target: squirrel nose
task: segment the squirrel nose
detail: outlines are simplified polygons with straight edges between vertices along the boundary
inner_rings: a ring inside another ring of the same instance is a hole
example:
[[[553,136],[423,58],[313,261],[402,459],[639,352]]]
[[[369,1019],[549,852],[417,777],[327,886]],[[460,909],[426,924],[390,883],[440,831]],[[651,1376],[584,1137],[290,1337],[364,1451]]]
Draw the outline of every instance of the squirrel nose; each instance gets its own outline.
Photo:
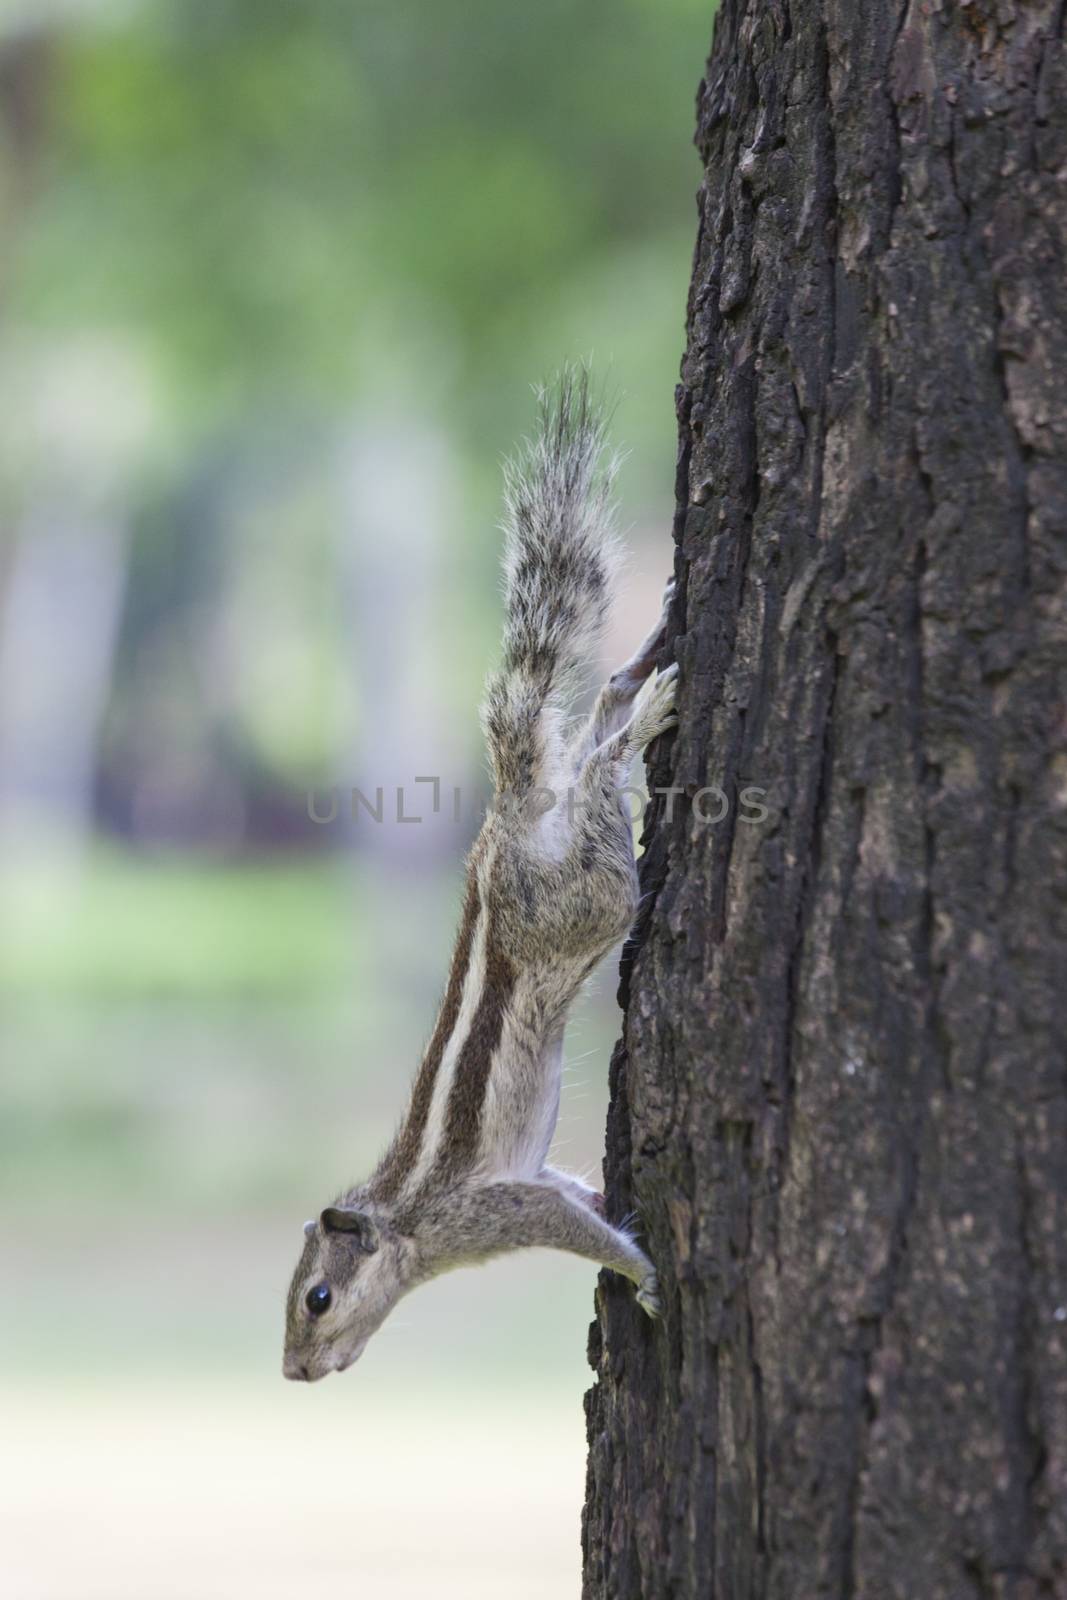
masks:
[[[283,1364],[283,1374],[285,1378],[297,1381],[309,1381],[310,1375],[307,1364],[302,1363],[292,1356],[286,1355]]]

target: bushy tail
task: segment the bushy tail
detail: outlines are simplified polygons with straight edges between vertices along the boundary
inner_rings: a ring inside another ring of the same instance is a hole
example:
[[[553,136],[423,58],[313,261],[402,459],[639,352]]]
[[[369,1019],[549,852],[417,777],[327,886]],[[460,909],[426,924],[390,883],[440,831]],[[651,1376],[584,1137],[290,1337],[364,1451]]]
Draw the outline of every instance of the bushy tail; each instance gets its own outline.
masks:
[[[482,717],[497,791],[519,797],[539,784],[550,784],[549,766],[558,743],[562,719],[580,668],[589,660],[607,612],[617,554],[611,493],[616,462],[605,458],[605,418],[590,396],[588,371],[566,369],[551,389],[540,391],[537,433],[505,470],[505,617],[502,666],[488,683]]]

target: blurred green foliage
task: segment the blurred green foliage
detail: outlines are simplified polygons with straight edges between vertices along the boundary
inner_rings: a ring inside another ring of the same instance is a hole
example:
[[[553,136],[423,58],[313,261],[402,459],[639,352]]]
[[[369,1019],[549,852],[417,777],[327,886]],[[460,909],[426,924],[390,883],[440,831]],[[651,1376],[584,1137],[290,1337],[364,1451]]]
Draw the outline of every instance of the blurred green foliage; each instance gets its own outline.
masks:
[[[165,1000],[227,996],[305,999],[332,993],[366,954],[364,918],[354,919],[347,881],[328,862],[284,861],[232,864],[175,854],[145,863],[113,851],[98,853],[81,873],[73,890],[64,878],[53,889],[45,866],[36,862],[28,873],[8,872],[5,899],[17,918],[19,940],[0,942],[0,993],[53,994]]]
[[[119,654],[100,747],[100,793],[112,827],[132,829],[123,807],[153,733],[192,763],[222,765],[254,807],[272,786],[325,776],[332,734],[363,688],[342,651],[353,621],[337,608],[338,456],[350,431],[376,419],[400,434],[415,420],[442,431],[454,461],[457,495],[439,514],[449,554],[441,611],[459,613],[443,666],[447,699],[470,707],[494,636],[499,458],[531,424],[530,386],[567,360],[590,355],[607,387],[623,394],[616,427],[629,452],[621,486],[627,517],[668,514],[675,448],[672,408],[694,222],[693,98],[709,32],[705,0],[547,0],[528,8],[475,0],[60,0],[15,11],[47,44],[22,98],[34,100],[32,155],[7,244],[0,316],[0,370],[17,413],[48,412],[35,469],[38,479],[62,473],[55,441],[83,432],[82,457],[107,457],[131,540]],[[268,661],[262,628],[229,654],[223,694],[203,689],[218,635],[281,592],[268,614],[278,637]]]
[[[502,391],[538,375],[557,352],[538,349],[568,287],[627,252],[670,240],[674,338],[663,341],[668,369],[680,355],[682,274],[691,234],[695,161],[686,160],[696,79],[707,35],[707,7],[698,0],[544,0],[527,8],[477,0],[150,0],[64,32],[52,86],[46,180],[19,251],[12,310],[40,323],[122,322],[150,344],[196,429],[272,394],[325,406],[363,385],[380,385],[391,362],[412,369],[403,388],[419,386],[426,345],[450,367],[449,391],[465,398],[467,421],[482,426],[494,416]],[[635,284],[629,316],[644,322],[648,305]]]
[[[66,1318],[22,1319],[4,1332],[10,1364],[73,1359],[141,1363],[276,1359],[277,1309],[302,1214],[372,1161],[395,1122],[445,971],[464,831],[414,871],[383,844],[313,829],[302,813],[307,784],[379,781],[356,762],[423,754],[390,742],[395,727],[445,729],[442,776],[479,792],[475,699],[498,632],[499,458],[531,424],[530,385],[567,360],[592,355],[598,379],[622,394],[614,430],[631,451],[620,485],[625,515],[652,548],[628,626],[646,628],[668,566],[674,454],[672,396],[681,348],[699,166],[690,147],[694,96],[711,29],[709,0],[542,0],[520,7],[489,0],[7,0],[0,13],[0,112],[0,401],[7,415],[0,493],[0,639],[0,675],[15,661],[30,685],[15,749],[33,822],[40,826],[38,742],[63,770],[65,751],[90,742],[88,765],[58,772],[81,806],[81,835],[59,848],[43,828],[32,852],[0,835],[0,1194],[13,1221],[1,1242],[26,1301],[50,1293],[54,1259],[73,1257],[76,1341]],[[500,1363],[573,1360],[576,1391],[591,1271],[556,1260],[515,1274]],[[565,1093],[560,1158],[591,1171],[601,1146],[614,982],[607,973],[568,1044],[571,1059],[591,1052],[589,1099]],[[440,1292],[464,1325],[493,1299],[489,1275]],[[70,545],[97,540],[97,614],[90,584],[64,586]],[[98,680],[90,739],[72,707],[86,679]],[[426,1351],[450,1375],[456,1355],[426,1322]],[[118,595],[113,633],[98,593]],[[54,633],[35,651],[39,616]]]

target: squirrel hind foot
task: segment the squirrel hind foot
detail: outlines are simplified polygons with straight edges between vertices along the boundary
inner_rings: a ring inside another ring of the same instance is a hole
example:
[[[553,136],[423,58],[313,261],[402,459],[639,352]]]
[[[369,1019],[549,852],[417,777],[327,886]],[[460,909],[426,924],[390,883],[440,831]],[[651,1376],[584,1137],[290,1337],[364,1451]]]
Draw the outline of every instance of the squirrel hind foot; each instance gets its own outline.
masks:
[[[650,690],[637,706],[631,727],[631,743],[636,750],[644,749],[654,738],[676,726],[678,720],[676,706],[678,667],[676,663],[669,666],[657,676]]]

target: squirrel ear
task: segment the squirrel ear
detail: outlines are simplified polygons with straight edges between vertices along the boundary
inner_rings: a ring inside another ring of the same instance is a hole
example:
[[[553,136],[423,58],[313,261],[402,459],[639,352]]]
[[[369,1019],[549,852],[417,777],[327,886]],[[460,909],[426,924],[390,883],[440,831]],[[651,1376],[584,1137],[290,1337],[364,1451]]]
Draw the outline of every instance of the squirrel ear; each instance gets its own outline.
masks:
[[[379,1248],[380,1239],[378,1227],[365,1212],[341,1207],[330,1207],[321,1212],[320,1221],[325,1232],[341,1232],[356,1235],[361,1248],[371,1254]]]

